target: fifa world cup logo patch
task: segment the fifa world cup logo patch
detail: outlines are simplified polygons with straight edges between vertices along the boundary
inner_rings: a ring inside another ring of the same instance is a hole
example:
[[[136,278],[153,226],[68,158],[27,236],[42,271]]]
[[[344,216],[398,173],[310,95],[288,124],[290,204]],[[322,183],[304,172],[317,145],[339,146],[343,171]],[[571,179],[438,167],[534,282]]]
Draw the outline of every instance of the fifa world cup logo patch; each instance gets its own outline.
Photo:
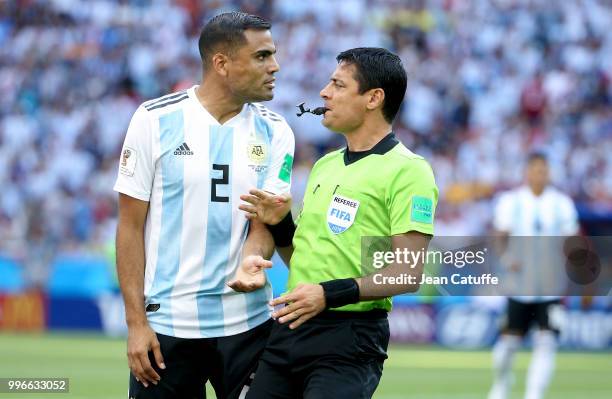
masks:
[[[136,151],[131,148],[125,147],[122,152],[119,168],[120,173],[130,177],[134,174],[136,163]]]
[[[131,156],[131,152],[130,149],[126,149],[128,148],[124,149],[122,156],[121,166],[126,167],[127,165],[128,158]]]

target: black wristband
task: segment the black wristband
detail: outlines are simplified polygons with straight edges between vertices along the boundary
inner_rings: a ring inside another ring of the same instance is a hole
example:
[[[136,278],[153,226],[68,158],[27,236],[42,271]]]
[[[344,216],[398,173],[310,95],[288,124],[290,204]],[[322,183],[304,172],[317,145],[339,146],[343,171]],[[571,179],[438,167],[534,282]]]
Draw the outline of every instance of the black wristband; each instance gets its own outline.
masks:
[[[293,219],[291,212],[289,212],[278,224],[274,225],[266,225],[268,229],[272,235],[276,246],[279,247],[286,247],[291,245],[296,228]]]
[[[348,278],[346,279],[340,279],[332,280],[320,283],[323,288],[326,301],[326,308],[337,308],[342,306],[359,302],[359,287],[356,280],[352,278]]]

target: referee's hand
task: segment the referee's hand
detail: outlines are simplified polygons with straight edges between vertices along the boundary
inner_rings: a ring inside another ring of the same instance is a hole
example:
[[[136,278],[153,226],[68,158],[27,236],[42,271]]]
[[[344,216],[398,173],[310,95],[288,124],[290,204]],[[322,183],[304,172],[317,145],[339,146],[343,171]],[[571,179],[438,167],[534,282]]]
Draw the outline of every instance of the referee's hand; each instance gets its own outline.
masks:
[[[263,223],[270,225],[276,225],[291,211],[292,199],[290,193],[285,193],[276,195],[262,190],[255,189],[251,189],[248,195],[241,195],[240,199],[248,203],[239,205],[239,209],[246,212],[246,216],[249,220],[256,219]]]
[[[295,329],[305,322],[323,311],[326,306],[326,302],[323,287],[319,284],[298,284],[294,290],[287,294],[272,300],[269,304],[273,306],[284,304],[288,305],[272,313],[272,317],[282,324],[292,322],[289,326],[290,329]]]

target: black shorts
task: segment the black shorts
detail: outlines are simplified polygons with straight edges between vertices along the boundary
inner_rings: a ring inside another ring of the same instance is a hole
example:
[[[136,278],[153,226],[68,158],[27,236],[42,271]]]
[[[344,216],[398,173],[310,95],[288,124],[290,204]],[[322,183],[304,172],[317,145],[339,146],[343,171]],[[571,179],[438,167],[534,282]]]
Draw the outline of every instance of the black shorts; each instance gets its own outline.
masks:
[[[275,322],[267,345],[258,365],[254,380],[247,394],[247,399],[294,399],[298,398],[313,399],[348,399],[371,398],[379,382],[381,376],[389,339],[389,328],[386,311],[351,312],[325,311],[294,330],[288,328],[289,323],[283,324]]]
[[[215,338],[189,339],[173,337],[157,334],[166,369],[162,370],[157,367],[151,351],[148,358],[161,379],[157,385],[149,384],[146,389],[130,372],[129,398],[140,399],[199,399],[206,398],[205,383],[210,380],[218,399],[236,399],[240,397],[241,392],[246,390],[251,378],[269,335],[272,324],[272,319],[244,333],[231,336]]]
[[[557,333],[559,332],[557,323],[554,322],[554,317],[551,318],[551,313],[555,312],[561,305],[559,300],[553,300],[541,302],[521,302],[510,298],[508,300],[507,315],[507,319],[503,328],[504,332],[517,332],[524,336],[535,323],[540,330],[549,330]]]

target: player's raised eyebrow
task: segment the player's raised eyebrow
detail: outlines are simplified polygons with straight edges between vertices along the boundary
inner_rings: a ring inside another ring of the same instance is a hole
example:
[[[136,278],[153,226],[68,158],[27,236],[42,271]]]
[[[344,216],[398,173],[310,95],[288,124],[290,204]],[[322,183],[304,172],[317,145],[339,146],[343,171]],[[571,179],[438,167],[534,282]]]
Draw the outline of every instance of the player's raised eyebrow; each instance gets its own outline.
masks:
[[[334,83],[340,84],[344,84],[346,83],[342,80],[338,78],[333,77],[329,79],[331,80],[330,81]]]

